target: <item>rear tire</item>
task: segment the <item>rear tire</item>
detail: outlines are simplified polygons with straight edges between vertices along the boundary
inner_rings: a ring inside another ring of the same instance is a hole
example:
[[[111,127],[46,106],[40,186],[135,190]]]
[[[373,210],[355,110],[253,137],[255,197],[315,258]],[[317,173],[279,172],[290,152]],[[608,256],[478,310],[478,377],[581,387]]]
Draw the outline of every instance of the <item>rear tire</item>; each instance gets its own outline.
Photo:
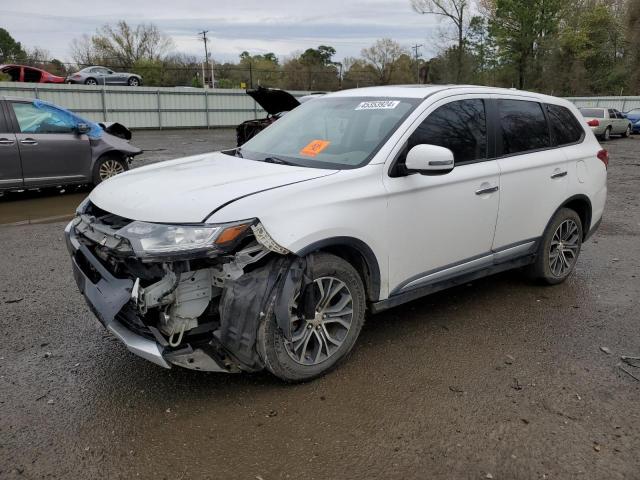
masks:
[[[110,178],[129,169],[128,162],[118,155],[108,154],[99,158],[94,166],[92,178],[94,186],[96,186],[109,178]]]
[[[87,85],[97,86],[98,84],[97,80],[93,78],[87,78],[84,83]]]
[[[605,141],[609,141],[611,138],[611,127],[607,127],[602,137],[602,140]]]
[[[313,254],[313,272],[314,288],[318,288],[319,298],[314,319],[304,319],[296,309],[298,291],[290,301],[292,341],[287,341],[278,327],[272,307],[269,309],[258,330],[258,352],[268,370],[281,379],[288,382],[298,382],[307,381],[325,374],[334,368],[347,357],[355,343],[364,323],[366,305],[364,287],[360,276],[353,266],[339,257],[324,253]]]
[[[570,276],[576,264],[581,248],[583,237],[583,226],[579,215],[573,209],[561,208],[554,216],[550,222],[541,240],[535,261],[529,268],[529,274],[535,279],[550,285],[562,283]]]
[[[127,82],[129,86],[140,86],[140,82],[138,78],[134,77],[130,77]]]

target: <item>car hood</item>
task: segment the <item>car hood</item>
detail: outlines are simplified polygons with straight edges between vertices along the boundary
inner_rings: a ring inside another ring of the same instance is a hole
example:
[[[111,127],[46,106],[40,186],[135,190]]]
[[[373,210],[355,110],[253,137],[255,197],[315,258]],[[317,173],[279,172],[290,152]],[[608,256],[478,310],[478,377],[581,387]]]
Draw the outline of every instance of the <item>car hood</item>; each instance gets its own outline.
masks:
[[[205,221],[213,212],[238,199],[260,192],[333,174],[338,171],[274,164],[249,160],[215,152],[141,167],[113,177],[96,187],[89,196],[91,202],[105,211],[134,220],[168,223],[197,223]]]
[[[273,115],[283,112],[292,110],[301,104],[293,95],[283,90],[266,88],[264,87],[257,87],[259,88],[246,90],[246,93],[252,97],[268,114]]]

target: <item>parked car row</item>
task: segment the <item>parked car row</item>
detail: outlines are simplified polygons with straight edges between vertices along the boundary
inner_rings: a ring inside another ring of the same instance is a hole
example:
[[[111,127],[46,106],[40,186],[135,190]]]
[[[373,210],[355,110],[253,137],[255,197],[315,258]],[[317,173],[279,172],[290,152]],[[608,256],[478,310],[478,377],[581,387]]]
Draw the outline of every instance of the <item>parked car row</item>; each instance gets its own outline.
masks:
[[[582,107],[580,111],[595,135],[602,140],[608,141],[612,135],[620,135],[624,137],[629,137],[633,129],[631,121],[621,112],[616,109],[611,108],[589,107]]]
[[[116,72],[103,66],[93,66],[82,69],[65,77],[55,75],[41,69],[35,67],[20,65],[9,64],[5,65],[0,65],[0,72],[10,76],[11,81],[17,82],[40,83],[60,83],[94,85],[117,85],[142,86],[142,76],[134,73],[124,72]]]

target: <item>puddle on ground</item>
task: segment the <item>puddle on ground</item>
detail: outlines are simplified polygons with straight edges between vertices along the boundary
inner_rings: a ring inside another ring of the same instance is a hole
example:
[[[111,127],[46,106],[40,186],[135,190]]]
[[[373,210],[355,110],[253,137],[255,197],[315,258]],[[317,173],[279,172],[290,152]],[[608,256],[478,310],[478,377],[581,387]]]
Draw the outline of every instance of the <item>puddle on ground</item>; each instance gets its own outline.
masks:
[[[21,225],[47,223],[66,220],[72,218],[77,207],[90,192],[90,187],[75,187],[67,189],[46,189],[18,192],[10,192],[0,196],[0,225]]]

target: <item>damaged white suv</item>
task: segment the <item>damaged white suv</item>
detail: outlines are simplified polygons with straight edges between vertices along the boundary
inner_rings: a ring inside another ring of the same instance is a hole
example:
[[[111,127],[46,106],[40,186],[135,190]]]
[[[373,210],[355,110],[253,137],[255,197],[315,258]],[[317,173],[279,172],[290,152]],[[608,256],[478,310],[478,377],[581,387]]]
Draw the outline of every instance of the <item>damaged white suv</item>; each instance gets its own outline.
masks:
[[[233,372],[267,369],[285,381],[304,381],[327,372],[350,352],[363,325],[366,309],[374,313],[441,289],[507,269],[525,267],[536,277],[552,285],[564,281],[574,269],[582,244],[598,226],[605,206],[608,157],[573,105],[561,99],[526,92],[478,87],[427,86],[366,88],[334,93],[299,106],[238,149],[195,156],[132,170],[100,184],[80,207],[65,232],[77,283],[96,317],[134,353],[166,368],[175,365],[198,370]]]

